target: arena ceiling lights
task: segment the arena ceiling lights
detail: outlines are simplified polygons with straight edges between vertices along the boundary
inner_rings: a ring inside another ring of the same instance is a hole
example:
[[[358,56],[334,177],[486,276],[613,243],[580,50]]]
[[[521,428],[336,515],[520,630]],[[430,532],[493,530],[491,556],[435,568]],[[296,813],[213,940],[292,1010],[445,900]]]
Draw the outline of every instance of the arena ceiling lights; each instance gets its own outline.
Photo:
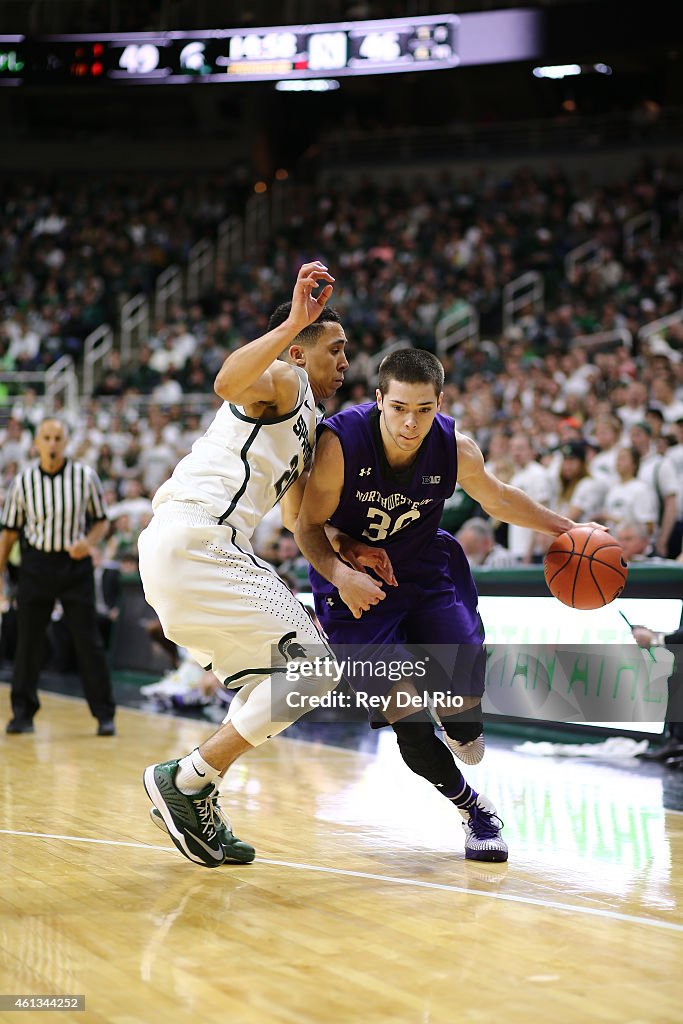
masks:
[[[535,67],[533,70],[534,77],[558,80],[567,77],[576,76],[588,73],[597,73],[605,75],[612,75],[612,67],[603,63],[589,65],[570,64]]]

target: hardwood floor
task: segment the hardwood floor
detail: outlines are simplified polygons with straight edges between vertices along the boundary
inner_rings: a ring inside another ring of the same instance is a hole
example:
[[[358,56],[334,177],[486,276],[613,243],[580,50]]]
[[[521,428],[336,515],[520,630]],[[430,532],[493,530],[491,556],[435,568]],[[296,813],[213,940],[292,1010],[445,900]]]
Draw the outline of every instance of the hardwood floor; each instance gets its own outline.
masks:
[[[683,950],[683,814],[663,809],[661,777],[639,772],[638,766],[531,758],[490,741],[483,764],[467,771],[470,781],[493,800],[504,819],[511,857],[508,866],[465,862],[460,818],[438,793],[403,767],[391,734],[381,735],[376,752],[361,752],[280,737],[248,755],[229,772],[222,790],[237,834],[257,846],[256,862],[207,870],[187,862],[150,822],[141,773],[146,764],[185,753],[212,731],[212,725],[120,708],[116,738],[98,738],[84,702],[44,692],[35,734],[0,738],[0,845],[4,869],[0,882],[0,993],[86,996],[86,1011],[63,1011],[56,1019],[127,1024],[197,1020],[219,1024],[296,1024],[350,1022],[566,1024],[672,1024],[681,1019],[680,967]],[[26,1010],[20,1020],[46,1019]]]

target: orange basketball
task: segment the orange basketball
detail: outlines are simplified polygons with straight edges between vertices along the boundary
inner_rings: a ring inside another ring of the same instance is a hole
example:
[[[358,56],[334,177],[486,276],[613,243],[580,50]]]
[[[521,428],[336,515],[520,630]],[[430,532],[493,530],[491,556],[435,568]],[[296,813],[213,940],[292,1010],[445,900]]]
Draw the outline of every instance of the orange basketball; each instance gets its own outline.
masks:
[[[584,610],[596,609],[612,602],[622,591],[626,582],[628,569],[619,543],[606,531],[591,527],[578,527],[556,537],[546,555],[544,562],[545,580],[552,594],[565,605]]]

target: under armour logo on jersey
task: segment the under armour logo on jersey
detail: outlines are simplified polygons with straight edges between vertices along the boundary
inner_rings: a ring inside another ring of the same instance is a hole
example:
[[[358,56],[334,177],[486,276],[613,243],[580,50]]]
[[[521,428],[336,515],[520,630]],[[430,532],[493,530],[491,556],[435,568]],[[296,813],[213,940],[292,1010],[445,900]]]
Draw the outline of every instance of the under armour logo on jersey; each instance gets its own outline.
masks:
[[[372,467],[364,467],[359,470],[359,476],[368,476],[370,475],[372,471]]]
[[[441,475],[422,475],[422,485],[439,484],[441,481]]]
[[[334,607],[334,598],[328,595],[325,599],[326,602],[329,607]]]

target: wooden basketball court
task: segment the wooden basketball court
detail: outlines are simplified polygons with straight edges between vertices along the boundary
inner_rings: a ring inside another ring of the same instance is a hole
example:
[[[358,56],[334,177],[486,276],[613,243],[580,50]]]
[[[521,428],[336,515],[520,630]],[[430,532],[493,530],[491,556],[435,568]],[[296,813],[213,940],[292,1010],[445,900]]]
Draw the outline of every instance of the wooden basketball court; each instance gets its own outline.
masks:
[[[490,739],[485,760],[467,775],[499,807],[511,852],[508,866],[465,863],[460,818],[437,793],[403,766],[391,735],[381,735],[376,751],[361,752],[280,737],[244,758],[228,775],[222,790],[237,834],[257,846],[256,862],[207,870],[187,862],[151,823],[141,775],[146,764],[185,753],[210,733],[212,725],[120,708],[117,738],[97,738],[84,702],[44,693],[34,736],[2,736],[0,844],[4,854],[0,902],[0,992],[9,995],[85,995],[86,1012],[62,1011],[56,1019],[124,1024],[199,1021],[221,1024],[297,1024],[347,1022],[559,1024],[674,1024],[683,1014],[680,974],[683,957],[683,814],[662,809],[662,775],[639,773],[637,762],[629,766],[532,758]],[[19,1020],[46,1019],[33,1010]]]

